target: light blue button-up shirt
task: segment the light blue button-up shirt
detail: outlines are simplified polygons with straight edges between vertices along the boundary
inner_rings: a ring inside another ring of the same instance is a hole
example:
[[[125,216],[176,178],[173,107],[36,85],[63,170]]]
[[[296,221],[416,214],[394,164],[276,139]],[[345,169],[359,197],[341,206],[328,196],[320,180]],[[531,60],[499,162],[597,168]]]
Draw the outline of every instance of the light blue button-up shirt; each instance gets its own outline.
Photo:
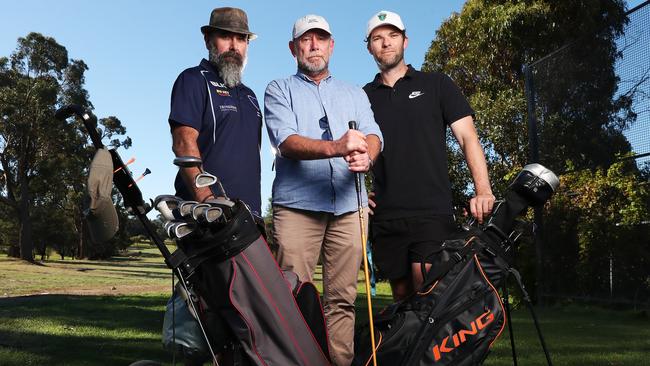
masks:
[[[367,96],[362,89],[334,78],[330,75],[316,84],[305,75],[298,73],[285,79],[274,80],[267,87],[265,94],[265,121],[271,144],[278,151],[278,147],[290,136],[295,134],[312,139],[337,140],[348,131],[348,121],[356,121],[358,130],[367,135],[373,134],[378,136],[383,145],[383,139],[379,127],[376,123]],[[341,157],[313,160],[295,160],[283,157],[278,153],[275,164],[276,174],[273,184],[273,204],[298,209],[327,212],[337,215],[355,211],[358,207],[353,173],[349,171],[347,162]],[[362,187],[363,206],[367,207],[366,187]]]

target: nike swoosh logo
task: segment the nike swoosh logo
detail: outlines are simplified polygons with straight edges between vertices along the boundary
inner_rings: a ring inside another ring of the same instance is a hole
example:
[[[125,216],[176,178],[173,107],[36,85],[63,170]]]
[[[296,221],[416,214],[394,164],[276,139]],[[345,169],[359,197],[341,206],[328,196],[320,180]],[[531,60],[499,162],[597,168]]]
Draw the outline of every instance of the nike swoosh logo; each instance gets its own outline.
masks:
[[[410,92],[409,99],[413,99],[418,97],[424,94],[423,92],[419,91],[415,91],[411,93]]]

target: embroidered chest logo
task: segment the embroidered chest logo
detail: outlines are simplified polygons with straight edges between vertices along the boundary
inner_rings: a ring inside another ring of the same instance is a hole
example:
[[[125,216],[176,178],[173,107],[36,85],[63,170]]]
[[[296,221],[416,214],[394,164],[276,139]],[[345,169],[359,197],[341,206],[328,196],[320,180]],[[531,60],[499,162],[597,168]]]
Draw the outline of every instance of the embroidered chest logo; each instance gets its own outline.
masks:
[[[413,99],[418,97],[424,94],[422,91],[414,91],[410,93],[408,97],[410,98],[408,99]]]
[[[226,86],[222,83],[221,83],[214,81],[210,81],[210,83],[214,86],[218,88],[226,88]]]
[[[216,91],[217,95],[227,97],[231,96],[228,90],[216,89]]]
[[[219,105],[219,108],[221,112],[227,112],[225,113],[232,112],[236,112],[238,111],[237,106],[233,105]]]

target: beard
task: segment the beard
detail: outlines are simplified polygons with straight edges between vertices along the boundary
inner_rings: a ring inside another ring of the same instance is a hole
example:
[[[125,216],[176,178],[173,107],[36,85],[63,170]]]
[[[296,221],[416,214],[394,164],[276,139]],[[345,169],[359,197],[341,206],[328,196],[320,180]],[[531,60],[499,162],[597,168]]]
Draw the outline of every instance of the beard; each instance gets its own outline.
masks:
[[[403,60],[404,56],[404,52],[403,48],[399,48],[392,56],[387,56],[383,58],[378,57],[373,55],[375,61],[378,67],[382,71],[386,71],[391,69],[397,66]]]
[[[215,46],[210,43],[209,50],[209,62],[218,70],[219,76],[223,79],[224,83],[227,87],[232,88],[240,84],[241,84],[242,75],[247,61],[247,58],[234,51],[227,51],[219,54]]]
[[[329,62],[324,59],[326,58],[320,58],[315,62],[309,62],[307,58],[303,60],[297,59],[298,69],[307,75],[312,75],[319,74],[325,70],[327,70]]]

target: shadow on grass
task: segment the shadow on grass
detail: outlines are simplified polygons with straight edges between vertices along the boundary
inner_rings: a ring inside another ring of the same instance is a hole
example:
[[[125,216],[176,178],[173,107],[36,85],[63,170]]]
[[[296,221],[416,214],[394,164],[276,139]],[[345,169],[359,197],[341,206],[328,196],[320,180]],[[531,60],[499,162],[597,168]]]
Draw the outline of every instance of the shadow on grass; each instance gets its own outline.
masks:
[[[160,338],[164,309],[167,298],[163,296],[124,296],[120,297],[90,296],[47,295],[0,299],[0,364],[7,365],[40,364],[55,365],[59,364],[74,365],[127,365],[138,359],[150,359],[169,362],[170,357],[162,348]]]

